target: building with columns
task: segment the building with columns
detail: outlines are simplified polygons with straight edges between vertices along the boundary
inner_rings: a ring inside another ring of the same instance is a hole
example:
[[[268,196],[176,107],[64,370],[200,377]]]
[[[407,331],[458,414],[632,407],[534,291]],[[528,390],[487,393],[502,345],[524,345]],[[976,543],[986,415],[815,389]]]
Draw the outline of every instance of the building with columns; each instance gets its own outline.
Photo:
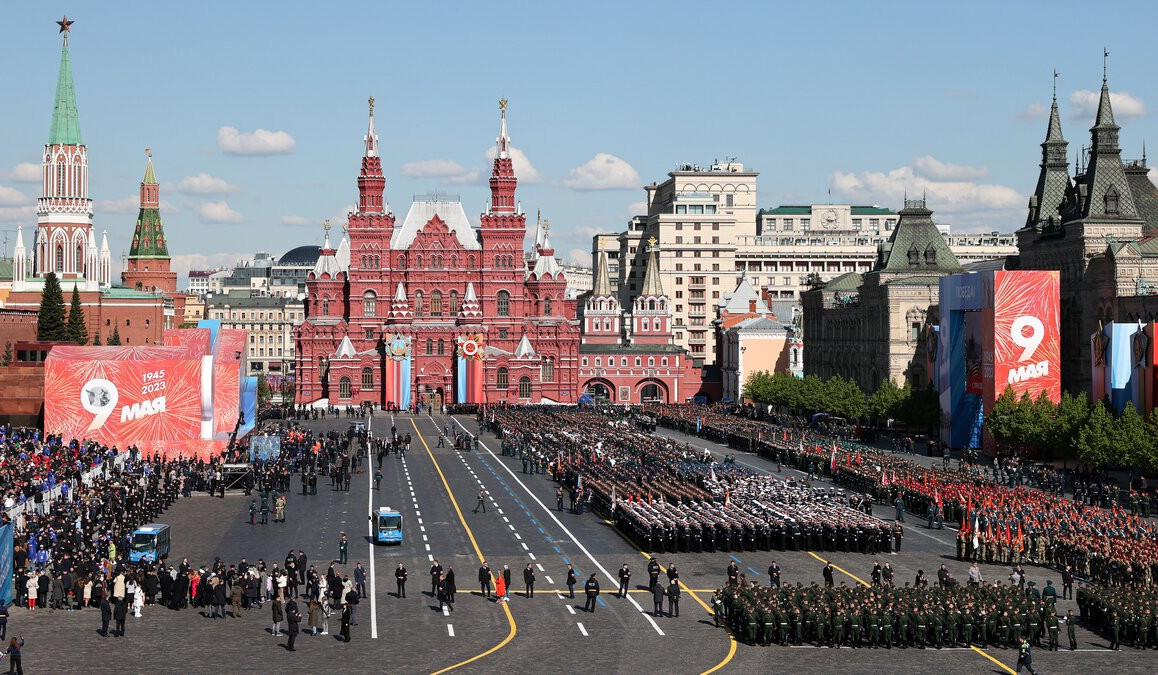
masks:
[[[432,194],[417,198],[400,224],[385,199],[386,176],[382,173],[372,100],[358,179],[358,208],[348,216],[347,233],[335,248],[327,226],[320,254],[306,281],[305,321],[295,329],[297,401],[307,403],[325,400],[335,405],[367,403],[407,408],[415,404],[552,402],[573,403],[577,399],[579,334],[575,301],[566,299],[566,277],[546,234],[536,248],[533,267],[527,265],[523,248],[527,219],[516,198],[517,179],[511,159],[505,99],[500,102],[500,129],[490,182],[491,199],[486,211],[472,224],[456,195]]]
[[[31,252],[26,247],[22,227],[18,229],[13,255],[11,289],[3,305],[9,309],[38,310],[47,273],[54,273],[60,281],[67,304],[74,288],[79,292],[90,338],[105,341],[116,330],[123,344],[141,345],[161,342],[163,331],[174,317],[166,314],[164,293],[113,286],[111,258],[106,230],[98,248],[93,221],[92,199],[89,194],[88,149],[82,138],[68,41],[72,22],[65,19],[58,22],[63,39],[53,112],[48,141],[43,147],[41,192],[37,202],[37,221]],[[168,253],[154,265],[168,270]],[[142,215],[146,207],[146,187],[142,182]],[[156,180],[147,195],[156,198]],[[150,160],[145,178],[153,172]],[[179,317],[171,326],[180,324]]]

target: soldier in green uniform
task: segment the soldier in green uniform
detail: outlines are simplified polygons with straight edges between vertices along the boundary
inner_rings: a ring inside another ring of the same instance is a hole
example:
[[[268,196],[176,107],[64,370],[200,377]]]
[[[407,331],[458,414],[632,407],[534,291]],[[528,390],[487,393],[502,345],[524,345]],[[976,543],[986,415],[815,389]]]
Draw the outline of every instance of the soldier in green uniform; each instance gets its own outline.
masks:
[[[956,647],[958,643],[959,631],[959,626],[962,620],[963,615],[959,608],[950,605],[947,615],[948,647]]]
[[[877,648],[877,632],[879,624],[879,620],[875,614],[870,610],[865,618],[865,622],[868,626],[868,647]],[[888,624],[889,626],[888,630],[885,634],[885,644],[887,645],[891,640],[893,631],[892,624]]]
[[[896,642],[898,646],[907,648],[910,644],[909,627],[909,617],[907,612],[904,608],[900,608],[897,618],[897,633]]]
[[[743,611],[746,616],[747,630],[749,644],[753,645],[757,644],[758,623],[758,619],[755,613],[744,609]]]
[[[782,611],[777,610],[776,617],[778,622],[779,638],[779,643],[782,647],[787,644],[789,627],[789,621],[788,614]]]
[[[804,638],[804,622],[803,617],[799,609],[794,608],[794,609],[791,615],[793,623],[795,642],[796,645],[802,645]]]
[[[1076,621],[1077,617],[1075,617],[1072,610],[1068,610],[1065,620],[1070,651],[1074,651],[1077,649],[1076,628]]]
[[[931,617],[930,625],[932,633],[932,640],[938,650],[943,647],[943,636],[944,622],[941,616],[940,612],[934,611]]]
[[[268,524],[268,520],[270,511],[268,497],[267,493],[264,490],[261,494],[260,504],[261,524]]]
[[[1121,620],[1117,611],[1111,609],[1110,626],[1112,639],[1111,640],[1110,648],[1114,650],[1120,650]]]
[[[1035,648],[1040,648],[1040,643],[1039,616],[1037,612],[1031,609],[1027,615],[1027,627],[1028,633],[1027,638]]]
[[[925,649],[927,635],[926,616],[923,611],[917,610],[912,618],[912,622],[914,626],[914,640],[918,648]]]
[[[1048,633],[1048,645],[1050,651],[1058,651],[1059,624],[1057,615],[1055,610],[1051,606],[1045,620]]]
[[[879,617],[879,622],[882,633],[882,639],[884,644],[887,649],[891,649],[893,645],[894,633],[893,619],[891,607],[882,612]]]
[[[834,646],[839,649],[844,641],[845,631],[845,627],[847,619],[843,609],[838,609],[835,613],[833,619],[832,634]]]
[[[974,629],[974,623],[977,619],[976,614],[976,610],[972,606],[967,606],[963,614],[962,621],[962,630],[965,646],[967,647],[972,646]]]
[[[827,633],[826,629],[828,625],[828,617],[826,612],[824,613],[819,613],[816,618],[815,625],[817,644],[818,647],[823,647],[826,643]]]
[[[861,637],[863,630],[863,624],[864,618],[862,613],[854,609],[849,619],[849,642],[852,647],[861,647]]]

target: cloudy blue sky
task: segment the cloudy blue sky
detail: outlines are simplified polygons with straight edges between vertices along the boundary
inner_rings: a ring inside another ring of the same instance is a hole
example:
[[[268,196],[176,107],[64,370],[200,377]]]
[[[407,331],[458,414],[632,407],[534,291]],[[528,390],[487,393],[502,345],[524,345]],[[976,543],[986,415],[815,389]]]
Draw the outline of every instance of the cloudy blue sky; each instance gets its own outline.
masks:
[[[925,192],[937,218],[960,230],[1015,230],[1035,180],[1055,67],[1065,135],[1074,149],[1087,141],[1106,47],[1125,156],[1139,156],[1145,139],[1158,146],[1152,105],[1158,104],[1154,3],[983,2],[957,3],[588,2],[318,3],[291,2],[103,3],[43,1],[0,6],[0,229],[13,238],[16,226],[33,227],[39,157],[48,133],[60,48],[55,21],[65,12],[76,21],[70,43],[84,140],[89,148],[96,227],[108,230],[115,252],[128,248],[146,145],[153,149],[172,254],[179,270],[232,262],[259,249],[279,254],[298,244],[321,241],[321,221],[353,205],[368,95],[375,95],[389,203],[401,219],[414,195],[435,189],[460,194],[470,215],[483,210],[489,159],[498,125],[497,99],[507,97],[523,207],[550,219],[560,258],[585,259],[592,233],[618,229],[641,207],[643,183],[661,179],[679,162],[706,164],[731,155],[758,171],[761,206],[832,200],[898,206],[904,192]]]

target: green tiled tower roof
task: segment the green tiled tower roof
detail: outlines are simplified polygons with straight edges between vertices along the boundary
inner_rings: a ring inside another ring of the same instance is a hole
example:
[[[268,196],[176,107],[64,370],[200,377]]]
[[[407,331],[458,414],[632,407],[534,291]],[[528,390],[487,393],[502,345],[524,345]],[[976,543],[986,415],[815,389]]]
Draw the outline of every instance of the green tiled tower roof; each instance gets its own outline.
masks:
[[[83,145],[81,134],[67,38],[63,42],[56,94],[49,140],[48,145]]]
[[[896,273],[960,273],[962,268],[943,236],[932,220],[932,211],[926,208],[925,200],[905,199],[905,208],[899,212],[900,217],[889,241],[880,245],[877,265],[874,271]]]
[[[156,197],[156,188],[149,189],[148,186],[158,185],[150,155],[142,182],[142,205],[140,209],[129,254],[130,258],[169,258],[166,239]]]

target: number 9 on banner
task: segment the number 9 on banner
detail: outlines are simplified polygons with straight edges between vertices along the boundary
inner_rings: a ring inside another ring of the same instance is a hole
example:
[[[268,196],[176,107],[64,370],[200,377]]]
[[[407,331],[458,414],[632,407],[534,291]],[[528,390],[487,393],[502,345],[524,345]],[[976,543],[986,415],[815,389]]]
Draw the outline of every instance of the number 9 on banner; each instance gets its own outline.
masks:
[[[1030,359],[1035,353],[1045,337],[1045,328],[1043,322],[1035,316],[1024,315],[1016,318],[1011,324],[1011,339],[1014,344],[1023,349],[1018,361],[1024,361]],[[1028,336],[1024,330],[1030,328]]]

